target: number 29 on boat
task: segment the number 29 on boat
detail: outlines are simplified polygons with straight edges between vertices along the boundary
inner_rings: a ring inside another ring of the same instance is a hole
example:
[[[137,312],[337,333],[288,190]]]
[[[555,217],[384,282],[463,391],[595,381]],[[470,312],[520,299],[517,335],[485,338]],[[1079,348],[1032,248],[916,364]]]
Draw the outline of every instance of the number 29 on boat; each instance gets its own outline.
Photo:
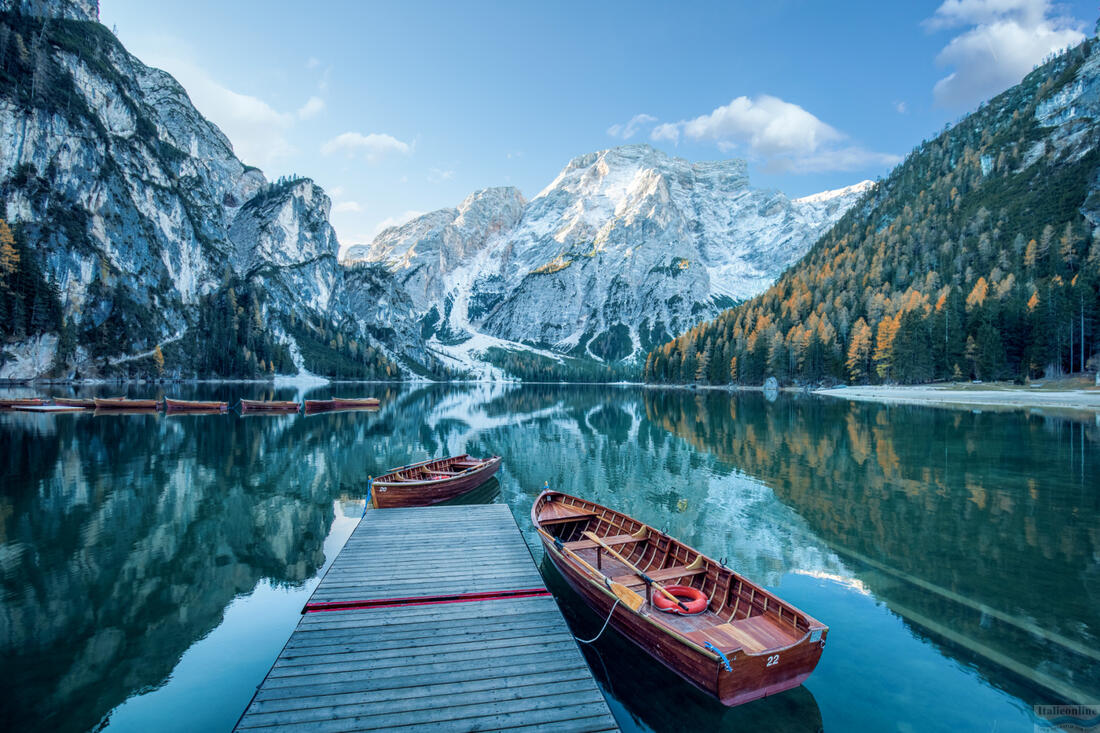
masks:
[[[817,665],[825,644],[828,627],[730,569],[678,541],[620,512],[567,494],[546,490],[534,502],[531,515],[547,554],[569,584],[598,615],[650,655],[729,707],[800,686]]]

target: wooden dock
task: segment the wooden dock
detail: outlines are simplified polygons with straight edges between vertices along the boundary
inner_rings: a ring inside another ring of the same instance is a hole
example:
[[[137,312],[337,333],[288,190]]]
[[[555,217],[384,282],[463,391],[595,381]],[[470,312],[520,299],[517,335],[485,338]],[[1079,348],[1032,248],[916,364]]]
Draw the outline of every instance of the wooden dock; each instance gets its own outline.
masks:
[[[236,726],[236,731],[323,732],[399,729],[405,731],[611,731],[619,729],[553,599],[549,594],[507,505],[472,505],[367,511],[309,601],[300,622]]]

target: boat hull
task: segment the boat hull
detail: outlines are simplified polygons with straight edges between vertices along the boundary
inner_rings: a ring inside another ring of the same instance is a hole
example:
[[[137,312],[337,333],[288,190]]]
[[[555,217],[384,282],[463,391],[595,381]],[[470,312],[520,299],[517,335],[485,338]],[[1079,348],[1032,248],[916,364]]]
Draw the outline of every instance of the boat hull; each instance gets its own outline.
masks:
[[[306,400],[304,403],[304,410],[308,413],[341,410],[366,409],[377,408],[380,404],[379,400],[372,398],[359,399],[337,398],[327,400]]]
[[[159,409],[159,400],[153,400],[127,399],[122,398],[112,399],[106,399],[96,398],[94,402],[96,410],[112,411],[110,410],[149,411],[154,411]]]
[[[382,479],[373,481],[371,494],[373,505],[377,508],[428,506],[456,498],[479,487],[495,475],[501,465],[501,457],[494,456],[484,462],[483,466],[449,479],[430,481],[393,482]]]
[[[165,408],[166,412],[187,412],[191,413],[204,412],[218,413],[228,411],[228,406],[226,402],[205,401],[195,401],[177,400],[165,398]]]
[[[70,407],[76,407],[88,409],[95,409],[95,400],[91,398],[64,398],[58,397],[53,400],[55,404]]]
[[[647,603],[635,612],[622,603],[616,605],[617,597],[607,586],[568,557],[564,549],[540,532],[540,537],[547,556],[568,584],[600,618],[607,619],[610,613],[610,625],[645,652],[684,679],[728,706],[738,705],[800,686],[807,678],[820,660],[828,628],[759,588],[776,606],[781,604],[789,624],[794,624],[792,613],[800,615],[798,633],[791,636],[789,642],[773,648],[750,649],[730,641],[718,643],[731,667],[727,670],[718,655],[704,647],[708,633],[729,626],[729,618],[725,624],[689,630],[694,625],[685,619],[679,632],[670,626],[669,617]],[[744,580],[705,557],[711,568],[720,568],[727,592],[731,586],[730,575],[739,582]],[[537,500],[532,512],[532,521],[542,529],[537,511],[544,495]],[[712,574],[707,593],[713,598],[718,595]],[[659,541],[666,543],[671,539],[647,528]],[[645,526],[631,519],[633,531]],[[613,510],[589,504],[599,510],[612,514]],[[754,611],[755,624],[763,614]],[[743,624],[746,618],[743,614],[735,622]],[[767,624],[776,623],[769,616]]]
[[[45,404],[45,400],[38,398],[17,398],[15,399],[0,399],[0,409],[13,409],[22,406],[39,406]]]
[[[240,400],[241,412],[276,412],[281,413],[298,412],[301,408],[298,402],[284,401],[245,400]]]

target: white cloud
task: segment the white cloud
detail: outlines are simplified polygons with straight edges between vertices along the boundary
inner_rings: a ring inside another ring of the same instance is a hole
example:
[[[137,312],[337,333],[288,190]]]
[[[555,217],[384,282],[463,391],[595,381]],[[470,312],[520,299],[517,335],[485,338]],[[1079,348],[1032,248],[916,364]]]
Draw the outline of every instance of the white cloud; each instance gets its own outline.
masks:
[[[908,111],[908,104],[904,101],[895,101],[894,106],[895,110],[900,114],[906,114]]]
[[[678,143],[681,137],[693,140],[714,142],[724,154],[742,150],[752,157],[764,161],[769,168],[802,172],[815,172],[829,170],[855,170],[875,166],[891,165],[901,160],[898,156],[870,151],[846,143],[846,136],[801,107],[770,95],[763,95],[755,98],[739,97],[705,115],[674,123],[664,123],[655,127],[650,136],[652,140]]]
[[[307,61],[305,66],[307,70],[311,70],[315,69],[320,66],[320,60],[315,57],[310,57]]]
[[[640,113],[631,118],[627,123],[611,125],[607,130],[607,134],[611,136],[627,140],[634,136],[642,125],[646,125],[657,121],[657,118],[644,113]]]
[[[361,154],[365,156],[367,160],[372,162],[381,156],[390,153],[407,154],[411,152],[411,146],[388,134],[382,133],[370,133],[365,135],[358,132],[345,132],[324,143],[321,148],[321,152],[326,155],[341,153],[352,159]]]
[[[383,220],[376,226],[374,234],[376,236],[384,230],[391,227],[400,226],[418,217],[422,216],[425,212],[413,210],[409,210],[395,216],[388,217]]]
[[[150,41],[147,48],[134,49],[146,63],[169,72],[183,86],[195,107],[222,130],[232,143],[236,154],[242,161],[268,170],[296,151],[286,136],[294,121],[294,114],[280,112],[258,97],[231,90],[216,80],[196,61],[190,48],[171,38],[161,38],[154,42]]]
[[[362,208],[358,202],[354,201],[344,201],[335,205],[332,210],[335,213],[340,213],[361,212]]]
[[[1017,83],[1046,56],[1081,42],[1085,37],[1082,24],[1075,19],[1055,16],[1050,0],[946,0],[924,24],[927,29],[967,28],[964,32],[952,38],[936,57],[936,65],[952,70],[936,83],[933,90],[935,101],[944,108],[967,109]]]
[[[325,108],[325,103],[320,97],[312,96],[297,112],[299,119],[310,119],[317,116]]]
[[[455,171],[451,170],[445,170],[437,168],[430,168],[427,178],[428,182],[433,183],[454,179]]]
[[[334,198],[339,198],[343,196],[345,189],[341,186],[336,186],[329,190],[330,195]]]

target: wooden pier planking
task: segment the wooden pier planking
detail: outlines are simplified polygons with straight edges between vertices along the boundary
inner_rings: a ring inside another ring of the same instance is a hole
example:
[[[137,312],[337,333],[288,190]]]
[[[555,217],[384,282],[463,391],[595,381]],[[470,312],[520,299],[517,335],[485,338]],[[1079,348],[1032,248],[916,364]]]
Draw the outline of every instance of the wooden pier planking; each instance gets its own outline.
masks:
[[[541,596],[305,612],[235,729],[242,732],[319,733],[402,728],[403,733],[415,731],[614,731],[619,729],[552,597]],[[326,604],[521,590],[543,590],[545,586],[508,507],[503,504],[368,510],[306,605]]]

